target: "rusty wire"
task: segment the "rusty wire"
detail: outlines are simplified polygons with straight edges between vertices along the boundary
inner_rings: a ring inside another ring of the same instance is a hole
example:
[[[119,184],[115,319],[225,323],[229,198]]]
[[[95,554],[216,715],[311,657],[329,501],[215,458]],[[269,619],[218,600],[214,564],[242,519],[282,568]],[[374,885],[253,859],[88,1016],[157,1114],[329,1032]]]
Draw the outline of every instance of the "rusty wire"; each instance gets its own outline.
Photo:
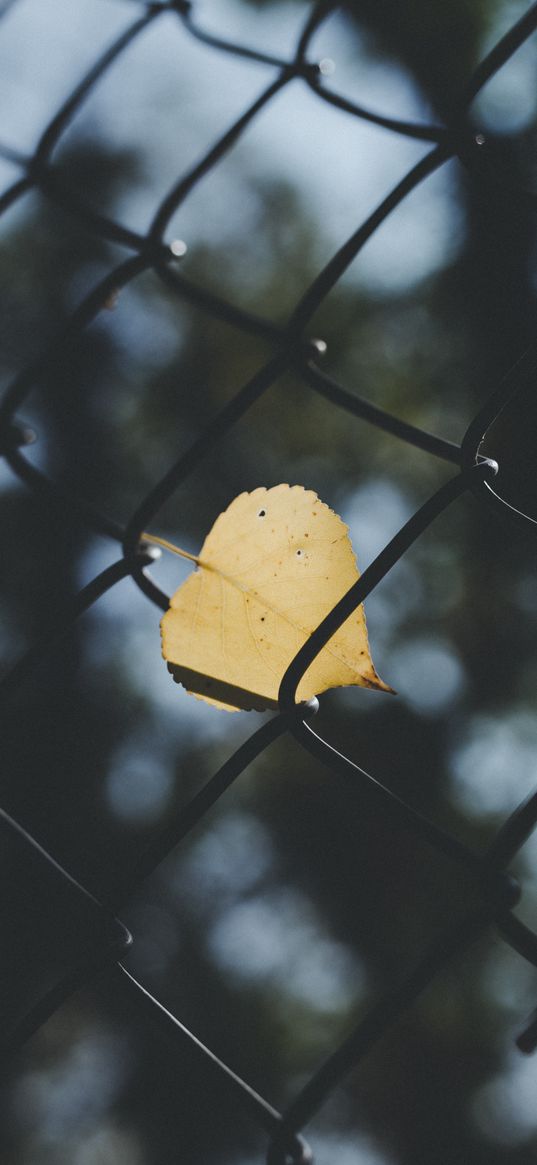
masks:
[[[126,575],[163,611],[169,600],[148,573],[153,553],[143,542],[143,532],[172,494],[253,405],[291,368],[307,388],[360,420],[455,466],[456,474],[417,511],[313,633],[292,662],[281,682],[278,713],[249,737],[152,842],[112,903],[115,912],[239,776],[278,737],[289,733],[340,780],[350,801],[371,804],[468,872],[480,894],[481,905],[439,937],[407,977],[380,1000],[315,1073],[281,1114],[225,1065],[137,982],[118,960],[131,939],[109,910],[80,887],[10,816],[0,813],[2,843],[12,850],[14,877],[18,862],[34,862],[37,878],[42,877],[80,924],[85,940],[64,964],[55,968],[50,982],[36,982],[30,1002],[16,1008],[0,1040],[6,1058],[81,984],[89,982],[101,966],[109,964],[137,1014],[146,1013],[180,1052],[186,1048],[235,1105],[242,1107],[268,1136],[268,1161],[275,1165],[313,1159],[301,1132],[335,1087],[447,963],[491,923],[521,956],[537,967],[537,938],[513,913],[520,891],[507,867],[537,823],[537,794],[520,806],[504,824],[485,853],[476,852],[412,808],[312,730],[316,700],[305,707],[294,702],[299,680],[323,646],[429,525],[468,490],[484,504],[503,504],[494,492],[495,463],[480,454],[483,432],[536,366],[534,350],[527,353],[473,421],[461,446],[414,426],[366,401],[318,367],[324,346],[307,332],[314,313],[374,232],[412,190],[456,155],[469,170],[477,166],[482,137],[471,128],[471,104],[482,87],[537,27],[537,3],[531,6],[477,67],[448,122],[437,126],[411,123],[365,109],[326,87],[318,64],[307,57],[312,37],[336,6],[333,0],[322,0],[309,12],[292,58],[284,61],[257,48],[221,39],[199,24],[189,0],[128,1],[135,14],[111,46],[100,56],[51,119],[31,157],[0,145],[0,153],[18,167],[21,174],[0,198],[0,214],[33,190],[62,207],[84,228],[132,253],[107,273],[76,308],[62,334],[6,388],[0,408],[0,450],[14,474],[34,492],[36,502],[75,512],[85,528],[117,541],[120,557],[81,591],[74,604],[1,682],[1,698],[6,709],[15,690],[57,640],[68,634],[75,620]],[[140,502],[125,529],[46,477],[23,454],[31,435],[17,414],[36,382],[61,362],[70,347],[105,306],[109,296],[150,269],[173,293],[246,334],[258,335],[270,344],[270,355]],[[184,199],[223,158],[279,91],[292,84],[306,84],[318,99],[393,132],[431,143],[431,149],[396,185],[308,286],[283,326],[257,316],[192,283],[177,268],[182,247],[166,237],[170,221]],[[167,12],[177,17],[189,34],[212,49],[255,61],[266,68],[269,80],[257,98],[188,172],[180,175],[158,204],[146,234],[140,234],[97,211],[77,194],[54,165],[54,151],[85,100],[130,45]],[[530,1051],[537,1041],[537,1022],[533,1018],[519,1044]],[[0,15],[4,16],[17,0],[5,0]]]

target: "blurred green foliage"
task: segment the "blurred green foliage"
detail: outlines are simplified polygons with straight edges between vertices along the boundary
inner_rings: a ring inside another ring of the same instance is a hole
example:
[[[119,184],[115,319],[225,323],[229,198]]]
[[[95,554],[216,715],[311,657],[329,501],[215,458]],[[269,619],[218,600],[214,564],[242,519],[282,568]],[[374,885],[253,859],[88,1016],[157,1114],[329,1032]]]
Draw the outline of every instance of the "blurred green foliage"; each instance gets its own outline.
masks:
[[[470,887],[451,864],[353,798],[287,738],[269,749],[149,881],[122,916],[136,935],[129,965],[183,1022],[276,1105],[285,1103],[378,996],[412,969],[430,942],[467,904]],[[481,848],[534,780],[537,593],[533,534],[466,497],[437,521],[367,603],[371,643],[379,672],[400,689],[397,700],[366,693],[332,693],[321,701],[320,730],[345,753],[424,813]],[[175,690],[159,657],[158,614],[128,580],[103,599],[25,684],[3,725],[3,804],[97,895],[111,897],[144,845],[258,723],[255,715],[226,718]],[[346,279],[327,298],[313,324],[329,345],[324,367],[342,383],[411,422],[455,440],[535,333],[534,196],[517,194],[535,127],[530,115],[514,134],[490,134],[483,173],[458,166],[449,186],[458,214],[457,248],[425,277],[395,289]],[[537,1068],[513,1057],[513,1033],[535,1003],[535,976],[499,939],[487,936],[448,969],[340,1087],[307,1133],[322,1165],[462,1165],[532,1165],[537,1147],[535,1109],[512,1096],[531,1096]],[[121,293],[117,307],[87,330],[63,364],[37,385],[21,414],[40,435],[31,455],[54,479],[123,524],[146,492],[213,415],[267,359],[267,341],[246,336],[169,292],[149,273]],[[248,1165],[263,1160],[264,1140],[139,1019],[105,974],[94,988],[74,996],[20,1053],[3,1091],[3,1159],[10,1165],[167,1165],[171,1161]],[[332,407],[290,374],[277,383],[194,473],[159,515],[158,532],[196,549],[218,512],[241,490],[288,480],[314,488],[350,522],[360,565],[362,540],[387,537],[453,470]],[[247,231],[236,214],[222,243],[205,240],[202,213],[181,270],[197,284],[282,323],[329,254],[315,199],[280,176],[256,174],[243,147],[226,161],[247,212]],[[2,242],[2,361],[6,380],[57,336],[76,303],[118,257],[118,251],[81,228],[77,220],[36,194],[4,218]],[[404,68],[424,109],[445,117],[489,40],[520,8],[488,0],[432,5],[424,0],[348,4],[349,43],[389,71]],[[2,479],[4,649],[8,664],[116,552],[70,515],[48,509],[5,473]],[[112,148],[96,123],[77,137],[75,123],[60,164],[92,204],[121,219],[126,195],[143,177],[143,159]],[[536,402],[524,399],[525,476],[532,478]],[[535,853],[519,857],[528,922],[535,894]],[[373,129],[375,155],[392,150],[393,136]],[[155,575],[171,590],[177,564],[163,563]],[[505,441],[514,463],[521,427]],[[429,225],[414,218],[416,250]],[[227,20],[224,1],[203,16]],[[274,5],[274,19],[286,23],[292,9]],[[188,91],[181,117],[197,117]]]

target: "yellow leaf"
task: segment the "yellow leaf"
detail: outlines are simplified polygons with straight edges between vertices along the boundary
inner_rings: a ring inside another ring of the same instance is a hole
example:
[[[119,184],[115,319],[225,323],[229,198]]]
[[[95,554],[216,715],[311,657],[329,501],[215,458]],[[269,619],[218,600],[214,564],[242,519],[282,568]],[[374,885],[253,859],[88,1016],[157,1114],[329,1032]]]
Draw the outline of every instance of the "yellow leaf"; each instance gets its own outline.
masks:
[[[203,544],[194,573],[178,588],[161,623],[163,655],[174,678],[192,694],[228,710],[277,708],[279,685],[290,662],[318,624],[360,576],[346,525],[315,493],[300,486],[280,485],[240,494],[217,519]],[[391,691],[376,674],[370,655],[363,607],[357,608],[320,652],[299,682],[296,699],[301,702],[336,686],[355,685]]]

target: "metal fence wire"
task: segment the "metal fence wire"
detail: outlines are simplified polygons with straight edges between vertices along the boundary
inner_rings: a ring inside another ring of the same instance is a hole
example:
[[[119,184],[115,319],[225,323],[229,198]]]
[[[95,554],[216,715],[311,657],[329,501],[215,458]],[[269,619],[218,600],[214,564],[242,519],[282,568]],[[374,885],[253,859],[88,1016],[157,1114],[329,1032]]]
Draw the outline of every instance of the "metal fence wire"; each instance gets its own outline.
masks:
[[[483,929],[494,925],[519,955],[537,967],[537,936],[514,914],[520,887],[507,868],[537,823],[537,792],[507,819],[485,852],[477,852],[410,806],[313,731],[316,700],[303,707],[294,701],[299,681],[322,647],[436,518],[470,490],[482,505],[500,507],[513,522],[530,521],[522,511],[501,501],[495,487],[498,465],[483,453],[483,435],[493,420],[532,379],[537,363],[535,350],[528,351],[472,423],[460,446],[403,421],[342,387],[321,367],[324,345],[308,333],[313,315],[368,240],[409,193],[454,156],[482,180],[483,136],[471,126],[472,103],[484,85],[537,28],[537,4],[532,5],[479,64],[446,125],[416,124],[372,111],[327,88],[321,67],[309,55],[312,38],[336,7],[333,0],[322,0],[309,11],[292,58],[286,61],[255,47],[220,38],[200,25],[190,0],[133,1],[134,17],[86,73],[50,120],[30,158],[2,146],[2,154],[20,169],[20,176],[0,197],[2,214],[31,190],[63,208],[87,231],[124,247],[129,256],[105,275],[76,308],[62,334],[6,388],[0,410],[0,446],[9,469],[34,492],[35,502],[75,512],[86,529],[117,541],[122,556],[83,588],[59,626],[50,627],[2,681],[1,698],[7,716],[12,695],[86,610],[127,575],[159,609],[166,610],[169,600],[148,573],[156,552],[142,538],[163,505],[255,403],[291,368],[311,393],[320,393],[333,407],[453,465],[454,475],[410,518],[298,651],[281,682],[278,712],[249,737],[149,845],[113,907],[118,911],[140,884],[195,825],[247,766],[277,739],[287,734],[331,770],[352,804],[365,802],[466,871],[479,901],[436,940],[409,976],[382,997],[305,1084],[282,1113],[222,1062],[154,998],[120,963],[131,936],[110,910],[79,884],[8,814],[0,815],[2,887],[9,887],[3,924],[4,997],[1,1042],[6,1059],[75,991],[107,965],[141,1016],[145,1014],[176,1046],[179,1056],[189,1056],[237,1109],[243,1109],[267,1136],[270,1165],[314,1160],[302,1132],[339,1083],[451,959],[467,947]],[[18,414],[32,388],[65,359],[66,354],[117,291],[149,270],[172,292],[242,333],[262,337],[270,345],[270,356],[141,500],[124,529],[54,482],[25,457],[25,446],[33,437]],[[395,186],[307,287],[282,327],[189,282],[178,269],[184,245],[166,237],[170,221],[184,199],[220,162],[281,90],[294,84],[307,85],[318,100],[401,135],[430,143],[430,150]],[[87,98],[138,37],[171,13],[195,39],[221,53],[258,62],[268,73],[267,87],[191,169],[181,174],[157,204],[148,232],[140,234],[90,206],[55,164],[54,152]],[[527,1052],[537,1044],[537,1020],[530,1019],[518,1043]],[[3,3],[3,17],[19,0]]]

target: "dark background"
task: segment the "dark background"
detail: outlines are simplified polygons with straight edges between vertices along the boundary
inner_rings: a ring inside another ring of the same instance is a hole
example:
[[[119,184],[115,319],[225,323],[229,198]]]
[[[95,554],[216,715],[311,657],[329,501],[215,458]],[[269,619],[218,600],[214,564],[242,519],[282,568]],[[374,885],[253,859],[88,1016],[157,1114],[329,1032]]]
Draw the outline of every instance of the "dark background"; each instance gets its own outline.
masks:
[[[465,887],[449,862],[366,807],[352,806],[330,774],[286,737],[263,754],[121,913],[136,939],[126,964],[195,1033],[276,1106],[283,1106],[383,990],[400,981],[465,902]],[[318,727],[337,747],[434,820],[480,849],[535,781],[536,588],[534,535],[466,495],[431,527],[365,604],[375,664],[398,698],[352,690],[323,696]],[[535,313],[535,40],[486,87],[471,116],[487,138],[479,173],[453,161],[404,203],[324,303],[311,329],[328,342],[325,368],[347,386],[414,423],[459,442],[476,411],[533,337]],[[194,701],[173,684],[160,658],[158,612],[128,579],[103,598],[27,680],[3,720],[2,804],[94,893],[108,901],[145,845],[261,721],[257,713],[228,716]],[[514,1036],[537,1000],[533,970],[491,933],[444,972],[333,1095],[307,1132],[320,1165],[530,1165],[537,1149],[537,1066],[514,1050]],[[172,295],[149,272],[122,293],[115,310],[100,316],[54,373],[42,378],[20,414],[39,434],[29,456],[64,487],[124,524],[145,493],[214,414],[267,358],[269,347]],[[172,226],[190,247],[181,269],[194,281],[276,321],[283,321],[322,265],[427,147],[327,108],[295,80],[192,195]],[[2,1161],[14,1165],[255,1164],[263,1159],[264,1137],[183,1063],[104,974],[93,988],[75,994],[17,1055],[2,1094]],[[313,488],[348,521],[361,568],[454,469],[339,412],[289,374],[275,385],[168,502],[153,530],[195,551],[218,514],[240,490],[287,481]],[[168,17],[123,56],[61,140],[56,161],[92,205],[142,230],[160,197],[267,82],[271,70],[197,45]],[[337,71],[326,83],[387,114],[442,122],[478,60],[526,6],[489,1],[365,0],[330,19],[313,42],[318,58],[334,55]],[[30,194],[2,218],[2,370],[5,382],[56,337],[81,297],[124,255],[38,194]],[[3,644],[6,669],[117,551],[73,516],[48,509],[6,470],[2,471]],[[36,0],[18,0],[1,20],[3,143],[27,153],[68,89],[139,6],[107,0],[44,9]],[[241,7],[218,0],[199,11],[204,26],[285,55],[291,52],[307,9],[298,3]],[[498,439],[512,467],[502,484],[531,500],[535,406],[530,395]],[[537,852],[530,840],[515,863],[524,888],[521,914],[531,925]],[[186,575],[179,560],[166,559],[153,572],[169,591]],[[2,162],[5,186],[19,171]]]

